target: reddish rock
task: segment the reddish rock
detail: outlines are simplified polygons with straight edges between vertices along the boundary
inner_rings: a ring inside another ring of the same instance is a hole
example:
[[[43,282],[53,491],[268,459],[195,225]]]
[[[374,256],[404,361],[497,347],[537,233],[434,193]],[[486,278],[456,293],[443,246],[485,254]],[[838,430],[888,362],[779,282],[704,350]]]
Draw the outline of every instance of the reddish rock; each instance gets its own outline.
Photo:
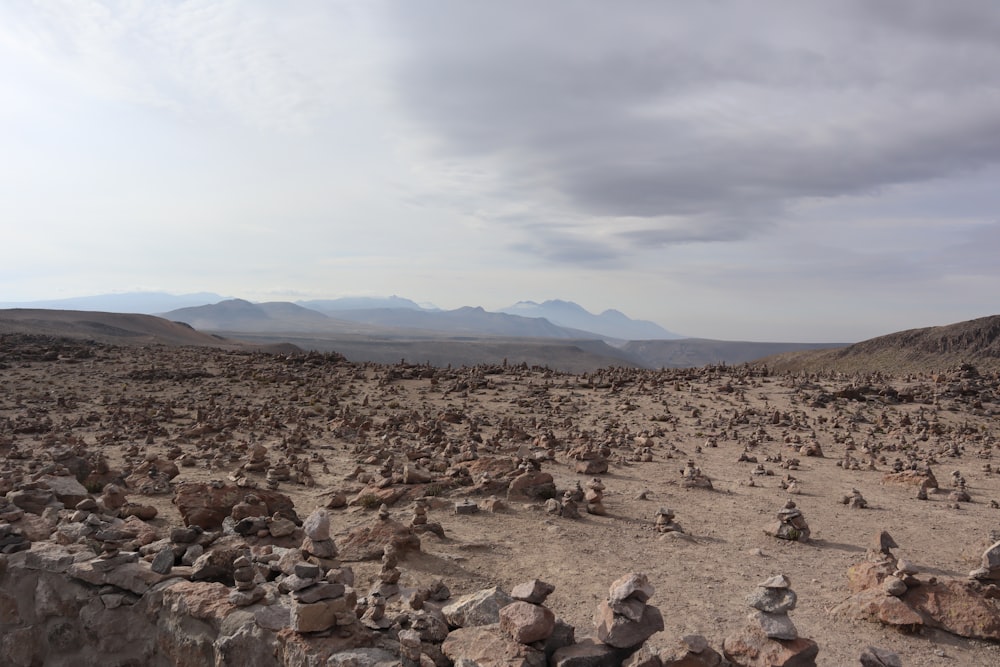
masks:
[[[898,627],[907,631],[912,631],[924,625],[924,618],[899,598],[886,594],[879,586],[861,592],[853,596],[834,608],[833,613],[851,618],[873,621]]]
[[[888,484],[920,487],[926,489],[935,489],[939,488],[938,483],[932,471],[928,468],[925,470],[905,470],[900,472],[883,474],[882,484]]]
[[[507,500],[536,500],[550,498],[556,496],[556,487],[552,475],[541,471],[527,471],[516,477],[510,484],[507,491]]]
[[[658,654],[663,667],[720,667],[723,660],[722,655],[710,647],[706,639],[700,635],[685,635],[674,649],[664,649]]]
[[[760,629],[749,627],[744,630],[725,638],[723,646],[725,656],[736,667],[815,667],[816,663],[815,659],[818,654],[818,644],[810,639],[800,638],[793,640],[780,640],[768,638]]]
[[[866,561],[850,566],[847,572],[848,586],[851,591],[856,593],[879,586],[884,580],[895,572],[896,562],[890,559],[876,561]]]
[[[408,551],[420,551],[420,538],[413,532],[412,528],[392,519],[375,519],[371,524],[356,528],[350,532],[345,541],[339,544],[340,559],[344,561],[380,560],[386,547],[392,545],[400,555]]]
[[[977,639],[1000,640],[1000,608],[996,600],[988,598],[984,593],[984,587],[974,582],[953,580],[949,581],[922,584],[907,591],[902,600],[923,617],[926,624],[963,637]]]
[[[546,639],[552,634],[555,624],[555,616],[552,611],[542,606],[522,601],[516,601],[500,609],[499,613],[500,627],[506,634],[519,643],[528,644]]]
[[[279,492],[263,489],[250,490],[230,485],[215,486],[211,484],[187,482],[178,486],[172,502],[177,506],[186,525],[196,525],[209,530],[221,527],[223,520],[230,515],[235,505],[244,501],[245,496],[250,493],[259,498],[266,506],[269,517],[275,513],[297,522],[299,521],[294,509],[294,503],[288,496]]]
[[[464,664],[474,664],[480,667],[546,667],[546,660],[544,652],[512,640],[501,632],[498,624],[481,626],[467,627],[452,631],[442,644],[442,653],[456,663],[461,659]]]
[[[615,614],[608,601],[604,601],[599,606],[594,619],[597,637],[601,641],[611,646],[619,648],[636,647],[640,645],[653,634],[664,629],[664,625],[662,615],[656,607],[649,605],[643,605],[639,620],[632,620],[622,615]]]

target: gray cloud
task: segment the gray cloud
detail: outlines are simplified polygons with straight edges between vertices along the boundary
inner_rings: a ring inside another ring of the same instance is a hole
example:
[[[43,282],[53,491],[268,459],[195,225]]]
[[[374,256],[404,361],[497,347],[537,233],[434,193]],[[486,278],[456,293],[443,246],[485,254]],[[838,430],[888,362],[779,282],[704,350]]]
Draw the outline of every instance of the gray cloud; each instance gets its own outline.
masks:
[[[710,3],[640,2],[610,5],[602,2],[459,2],[391,4],[391,18],[401,46],[394,76],[398,105],[433,139],[437,156],[479,161],[493,171],[502,197],[504,188],[577,218],[578,234],[622,215],[648,220],[645,229],[623,231],[619,238],[634,246],[743,238],[786,216],[789,206],[805,198],[836,198],[877,193],[888,186],[942,179],[1000,162],[1000,89],[994,73],[1000,69],[1000,4],[985,2]],[[592,256],[569,252],[566,259]]]

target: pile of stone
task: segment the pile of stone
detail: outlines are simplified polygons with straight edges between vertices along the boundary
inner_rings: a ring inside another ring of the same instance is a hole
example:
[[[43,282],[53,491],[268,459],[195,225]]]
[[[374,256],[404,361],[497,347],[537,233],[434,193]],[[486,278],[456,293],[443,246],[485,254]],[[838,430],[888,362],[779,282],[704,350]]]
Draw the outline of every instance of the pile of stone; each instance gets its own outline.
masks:
[[[852,509],[864,509],[868,507],[867,501],[865,499],[858,489],[852,488],[851,493],[847,494],[842,497],[841,503]]]
[[[592,444],[588,443],[572,449],[566,455],[571,459],[576,460],[575,471],[579,474],[590,475],[594,475],[606,473],[609,468],[609,463],[608,458],[609,450],[604,452],[604,449],[595,447]]]
[[[773,537],[784,540],[806,542],[810,535],[810,530],[801,511],[796,506],[794,501],[789,500],[777,514],[777,520],[765,526],[764,532]]]
[[[270,465],[267,455],[268,451],[266,447],[260,444],[254,444],[249,448],[246,461],[240,468],[247,472],[254,472],[258,473],[265,472]]]
[[[686,466],[681,472],[682,481],[680,485],[684,488],[698,488],[713,489],[711,479],[706,475],[702,471],[695,463],[695,461],[689,459]]]
[[[548,639],[556,628],[556,619],[554,613],[543,605],[548,596],[554,591],[554,586],[536,579],[516,586],[511,591],[513,602],[501,608],[499,612],[499,629],[516,642],[528,645]]]
[[[602,516],[606,515],[606,510],[603,504],[603,495],[605,487],[601,480],[595,477],[590,480],[586,485],[585,502],[586,500],[586,510],[589,514]]]
[[[799,637],[798,632],[788,615],[796,606],[797,598],[786,575],[776,575],[760,584],[747,598],[747,603],[752,609],[746,626],[743,630],[725,638],[723,647],[726,658],[736,667],[762,667],[774,665],[795,665],[803,667],[815,665],[815,658],[818,653],[818,644],[813,640]]]
[[[358,620],[353,610],[357,602],[355,593],[342,582],[341,572],[337,570],[329,570],[324,577],[320,566],[314,563],[300,562],[294,565],[293,573],[280,580],[277,586],[280,592],[291,594],[291,626],[293,630],[302,633],[326,632],[340,626],[353,626]]]
[[[410,523],[410,527],[415,534],[419,535],[429,531],[442,539],[446,538],[442,525],[438,522],[429,522],[427,516],[429,504],[426,498],[418,498],[414,500],[413,513]]]
[[[683,533],[684,531],[680,524],[675,522],[675,512],[671,509],[660,507],[657,512],[655,519],[655,526],[657,531],[662,533],[675,532]]]
[[[646,603],[655,591],[645,574],[632,573],[622,577],[611,584],[607,599],[600,603],[594,618],[597,640],[613,648],[633,650],[638,648],[653,634],[664,629],[663,619],[659,609]]]
[[[255,582],[255,571],[249,559],[242,555],[233,560],[233,574],[236,590],[230,593],[228,600],[231,605],[238,607],[244,607],[257,603],[266,596],[266,591]]]

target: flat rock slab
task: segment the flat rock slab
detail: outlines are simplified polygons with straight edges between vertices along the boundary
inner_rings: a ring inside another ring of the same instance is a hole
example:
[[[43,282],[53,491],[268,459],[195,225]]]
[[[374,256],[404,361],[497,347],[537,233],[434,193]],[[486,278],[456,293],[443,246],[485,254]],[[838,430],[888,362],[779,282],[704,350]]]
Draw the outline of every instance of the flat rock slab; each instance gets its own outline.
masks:
[[[510,639],[500,629],[499,624],[460,628],[451,632],[442,644],[442,653],[457,664],[484,667],[546,667],[546,657],[544,652],[538,650]]]

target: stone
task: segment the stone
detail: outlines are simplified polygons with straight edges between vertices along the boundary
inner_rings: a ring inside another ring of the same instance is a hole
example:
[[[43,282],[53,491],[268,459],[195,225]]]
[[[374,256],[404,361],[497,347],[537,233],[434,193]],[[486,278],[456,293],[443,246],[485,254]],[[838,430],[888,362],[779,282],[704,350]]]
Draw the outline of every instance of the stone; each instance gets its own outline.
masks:
[[[890,554],[890,550],[899,546],[887,531],[880,531],[875,537],[873,544],[873,549],[878,552],[885,554]]]
[[[310,540],[317,541],[330,540],[330,517],[328,512],[324,509],[320,508],[311,513],[303,523],[303,529],[306,535]]]
[[[903,580],[895,576],[890,576],[885,579],[882,584],[883,588],[887,594],[899,597],[907,592],[907,587]]]
[[[586,637],[579,642],[557,649],[549,660],[550,667],[621,667],[623,661],[631,653],[630,649],[619,649]]]
[[[272,537],[277,538],[286,537],[292,535],[295,531],[297,527],[294,521],[279,516],[275,516],[269,523],[268,529]]]
[[[747,598],[747,603],[755,609],[769,613],[786,613],[794,609],[797,601],[797,595],[789,588],[769,588],[762,585],[753,591]]]
[[[762,630],[766,636],[772,639],[791,640],[798,638],[798,632],[788,615],[784,613],[770,613],[763,611],[755,610],[748,616],[748,620]]]
[[[343,611],[347,608],[343,603],[337,604],[338,600],[322,600],[314,603],[296,603],[291,606],[290,624],[293,630],[300,632],[320,632],[331,628],[335,626],[338,611]]]
[[[353,529],[339,546],[339,555],[342,560],[351,561],[380,560],[387,547],[394,549],[398,554],[402,555],[409,551],[420,551],[420,538],[413,532],[412,528],[392,519],[382,520],[377,519],[370,524]]]
[[[178,485],[172,502],[177,506],[186,526],[198,526],[207,530],[217,529],[221,527],[225,518],[229,516],[236,504],[242,502],[247,494],[247,489],[232,485],[222,485],[214,486],[209,483],[182,482]],[[254,489],[253,493],[266,506],[268,517],[276,513],[286,518],[297,522],[293,501],[287,495],[267,489]]]
[[[499,621],[500,629],[517,642],[524,644],[528,644],[548,638],[554,629],[555,621],[555,616],[552,611],[542,606],[523,601],[515,601],[499,609]]]
[[[608,601],[600,603],[594,619],[597,639],[604,643],[617,648],[624,648],[637,647],[655,633],[664,629],[663,616],[655,606],[645,605],[641,617],[637,620],[631,620],[623,616],[614,614],[613,610]]]
[[[546,667],[545,653],[540,650],[512,640],[501,632],[498,623],[471,627],[464,627],[451,631],[441,646],[443,654],[453,661],[456,667],[472,666],[535,667]]]
[[[292,598],[298,602],[307,603],[313,603],[325,599],[334,599],[344,596],[346,589],[345,584],[321,582],[292,592]]]
[[[1000,541],[997,541],[985,550],[981,559],[981,567],[991,571],[1000,570]]]
[[[173,548],[167,547],[159,551],[153,559],[151,566],[152,570],[160,574],[169,574],[173,567],[175,562],[175,554]]]
[[[749,627],[741,632],[726,637],[723,644],[723,654],[735,667],[815,667],[819,648],[815,641],[803,638],[787,641],[769,638],[758,628]]]
[[[675,648],[660,650],[659,657],[663,667],[721,667],[723,659],[721,654],[710,647],[706,639],[700,635],[686,635],[679,640]]]
[[[860,657],[860,663],[862,667],[903,667],[903,664],[898,655],[885,649],[869,646],[862,653]]]
[[[639,573],[630,573],[613,582],[609,588],[608,600],[613,603],[622,601],[628,599],[635,599],[644,603],[654,594],[655,588],[650,584],[646,575]]]
[[[469,627],[496,624],[500,622],[500,609],[515,601],[498,587],[494,587],[465,595],[441,610],[450,627]]]
[[[259,587],[254,587],[245,591],[238,590],[231,592],[227,598],[230,604],[237,607],[245,607],[256,603],[263,599],[266,595],[265,589]]]
[[[510,595],[513,599],[532,603],[533,604],[543,604],[547,598],[555,589],[553,585],[537,579],[534,579],[517,585],[511,590]]]

